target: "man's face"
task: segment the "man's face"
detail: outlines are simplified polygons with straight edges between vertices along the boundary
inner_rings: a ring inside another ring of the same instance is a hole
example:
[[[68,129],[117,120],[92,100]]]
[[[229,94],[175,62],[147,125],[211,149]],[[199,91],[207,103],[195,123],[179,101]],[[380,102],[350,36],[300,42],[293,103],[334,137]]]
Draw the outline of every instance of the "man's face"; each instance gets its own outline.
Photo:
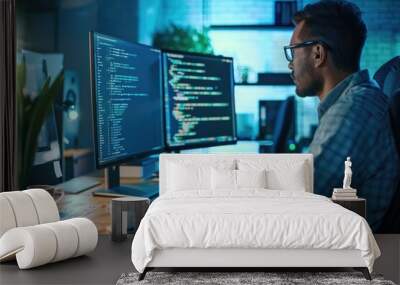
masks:
[[[321,76],[314,67],[312,55],[312,46],[307,46],[293,49],[293,61],[289,63],[288,67],[291,69],[291,76],[296,86],[296,94],[301,97],[312,96],[317,96],[318,92],[322,89],[322,83]],[[309,39],[304,37],[304,21],[297,24],[291,39],[290,45],[298,44],[311,39]]]

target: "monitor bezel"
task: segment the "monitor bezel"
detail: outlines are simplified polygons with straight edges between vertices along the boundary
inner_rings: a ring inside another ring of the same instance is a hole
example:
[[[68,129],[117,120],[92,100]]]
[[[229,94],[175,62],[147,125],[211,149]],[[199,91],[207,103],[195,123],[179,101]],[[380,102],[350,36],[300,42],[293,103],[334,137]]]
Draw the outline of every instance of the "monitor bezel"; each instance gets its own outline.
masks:
[[[229,57],[225,56],[194,52],[182,51],[166,49],[161,49],[162,53],[162,62],[163,82],[165,79],[164,74],[165,70],[164,65],[164,55],[168,53],[172,53],[185,55],[202,57],[207,58],[213,58],[226,59],[231,60],[231,80],[232,96],[231,100],[232,106],[233,130],[233,140],[218,142],[211,142],[189,143],[183,145],[178,145],[170,146],[168,143],[167,131],[167,127],[165,125],[164,129],[165,147],[167,151],[177,151],[184,150],[201,148],[219,146],[236,144],[238,140],[237,137],[237,124],[236,120],[235,99],[235,87],[234,76],[233,61],[233,57]],[[164,121],[166,125],[167,120],[166,116],[167,116],[166,108],[167,108],[165,100],[166,100],[166,91],[163,83],[163,93],[164,113]]]
[[[113,159],[103,163],[100,162],[99,155],[99,144],[98,140],[97,119],[97,111],[96,87],[94,73],[94,52],[93,48],[94,42],[94,37],[96,33],[103,36],[108,37],[131,44],[145,47],[156,50],[160,51],[160,58],[162,62],[162,51],[159,49],[146,45],[137,43],[133,43],[124,39],[108,35],[94,31],[90,31],[89,36],[90,78],[91,99],[92,111],[92,127],[94,138],[94,145],[95,163],[96,169],[101,169],[120,164],[126,163],[133,160],[137,159],[141,159],[147,157],[151,155],[162,153],[166,150],[166,144],[164,120],[165,116],[164,111],[164,98],[163,83],[162,63],[160,65],[160,75],[161,79],[160,83],[161,101],[161,130],[162,142],[160,146],[154,149],[146,151],[135,153],[130,154],[119,158]]]

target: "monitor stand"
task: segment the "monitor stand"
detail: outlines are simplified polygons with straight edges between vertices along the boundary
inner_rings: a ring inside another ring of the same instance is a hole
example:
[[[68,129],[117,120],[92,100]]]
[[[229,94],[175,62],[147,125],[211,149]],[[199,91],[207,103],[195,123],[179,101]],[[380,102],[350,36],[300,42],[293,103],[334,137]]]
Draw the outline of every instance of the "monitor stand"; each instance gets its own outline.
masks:
[[[150,199],[154,199],[158,196],[159,192],[158,182],[144,182],[137,184],[133,186],[127,185],[120,185],[120,181],[119,166],[113,166],[105,169],[105,188],[96,190],[93,193],[93,195],[98,196],[106,196],[117,197],[128,196],[145,197]]]

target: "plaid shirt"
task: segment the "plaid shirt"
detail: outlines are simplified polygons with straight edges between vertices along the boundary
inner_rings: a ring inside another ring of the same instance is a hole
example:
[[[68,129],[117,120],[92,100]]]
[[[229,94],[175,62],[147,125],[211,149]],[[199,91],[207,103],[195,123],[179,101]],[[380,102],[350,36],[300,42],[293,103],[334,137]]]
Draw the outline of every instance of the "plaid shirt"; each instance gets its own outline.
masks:
[[[347,156],[351,156],[352,166],[352,187],[358,189],[358,196],[367,199],[367,219],[373,230],[377,230],[382,222],[383,217],[391,202],[395,189],[399,173],[399,162],[391,128],[388,110],[388,97],[383,94],[375,81],[371,80],[366,69],[349,76],[334,87],[321,102],[318,108],[319,124],[309,149],[314,154],[314,193],[330,197],[334,187],[342,188],[344,173],[344,162]]]

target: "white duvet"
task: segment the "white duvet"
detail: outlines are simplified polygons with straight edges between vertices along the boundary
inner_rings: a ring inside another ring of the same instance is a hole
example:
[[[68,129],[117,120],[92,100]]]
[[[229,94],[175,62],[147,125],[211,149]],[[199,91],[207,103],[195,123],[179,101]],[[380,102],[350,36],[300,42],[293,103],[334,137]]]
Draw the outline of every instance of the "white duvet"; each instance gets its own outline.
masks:
[[[141,222],[132,244],[132,261],[136,269],[141,273],[152,258],[155,249],[176,248],[270,248],[279,249],[283,248],[296,249],[359,249],[363,258],[371,273],[374,261],[381,254],[366,220],[354,213],[332,202],[328,198],[310,193],[295,191],[273,191],[250,189],[240,191],[221,193],[216,198],[215,194],[208,196],[188,191],[177,193],[168,193],[156,199],[151,205]]]

